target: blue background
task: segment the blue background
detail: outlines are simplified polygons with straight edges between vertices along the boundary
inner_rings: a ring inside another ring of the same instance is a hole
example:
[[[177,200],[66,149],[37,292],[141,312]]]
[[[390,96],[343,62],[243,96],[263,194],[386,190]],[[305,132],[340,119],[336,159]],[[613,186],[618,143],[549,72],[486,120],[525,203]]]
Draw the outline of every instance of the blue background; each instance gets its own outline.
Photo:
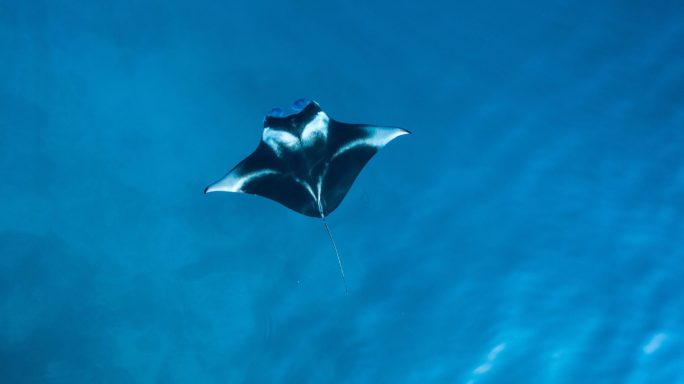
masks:
[[[684,35],[682,2],[564,1],[527,2],[347,1],[233,2],[121,1],[114,2],[0,1],[0,383],[581,383],[684,383]],[[336,120],[403,126],[415,132],[392,143],[371,161],[330,221],[344,261],[351,293],[345,295],[332,249],[320,221],[298,215],[269,200],[238,194],[203,195],[201,190],[253,150],[259,140],[264,112],[300,97],[314,98]]]

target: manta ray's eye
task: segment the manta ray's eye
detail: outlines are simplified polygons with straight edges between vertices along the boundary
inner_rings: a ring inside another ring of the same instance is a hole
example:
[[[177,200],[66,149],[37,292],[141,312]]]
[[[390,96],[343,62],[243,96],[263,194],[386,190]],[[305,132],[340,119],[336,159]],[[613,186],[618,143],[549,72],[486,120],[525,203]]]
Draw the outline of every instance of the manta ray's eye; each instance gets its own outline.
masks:
[[[268,113],[267,116],[272,117],[283,117],[285,114],[282,108],[277,107],[273,107]]]
[[[299,112],[303,110],[311,102],[309,99],[301,98],[294,101],[291,106],[291,109],[295,111],[295,112]]]

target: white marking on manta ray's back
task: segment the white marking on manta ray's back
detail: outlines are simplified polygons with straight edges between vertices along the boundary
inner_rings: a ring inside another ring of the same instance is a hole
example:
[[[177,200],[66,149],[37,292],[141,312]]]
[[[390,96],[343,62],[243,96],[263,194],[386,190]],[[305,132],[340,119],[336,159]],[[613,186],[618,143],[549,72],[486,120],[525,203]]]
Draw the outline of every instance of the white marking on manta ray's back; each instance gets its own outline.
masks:
[[[221,192],[232,192],[236,193],[245,192],[241,189],[246,185],[256,179],[271,175],[283,174],[280,172],[268,169],[264,169],[245,174],[241,176],[237,176],[232,172],[216,183],[208,187],[206,191],[207,193],[220,191]],[[302,180],[291,175],[292,180],[299,184],[307,191],[314,201],[318,200],[313,190],[309,184]]]
[[[310,194],[314,201],[317,201],[317,198],[313,191],[313,190],[310,185],[306,182],[298,178],[294,177],[293,178],[294,180],[305,188],[309,194]]]
[[[322,172],[317,181],[317,194],[316,192],[317,199],[320,205],[321,199],[322,186],[323,178],[324,176],[327,170],[327,169]]]
[[[323,211],[322,204],[322,198],[321,200],[322,188],[323,180],[327,174],[329,166],[329,163],[325,163],[323,171],[321,173],[318,178],[316,186],[317,188],[316,200],[319,205],[319,210]]]
[[[288,132],[281,130],[274,129],[266,127],[263,132],[262,136],[262,140],[273,149],[277,156],[282,156],[283,146],[291,150],[295,150],[299,148],[301,144],[299,139],[294,135]]]
[[[242,192],[242,187],[255,179],[269,175],[278,174],[281,172],[268,169],[258,170],[241,176],[237,176],[232,172],[216,183],[207,188],[207,192],[221,191],[224,192]]]
[[[303,146],[308,147],[315,145],[319,139],[323,140],[327,139],[329,121],[329,117],[322,111],[316,114],[313,119],[306,124],[301,133],[301,137],[298,137],[286,131],[267,127],[263,130],[262,140],[273,149],[277,156],[282,156],[284,147],[291,151],[295,151],[299,149]]]
[[[305,147],[306,146],[312,146],[319,138],[324,140],[327,138],[329,121],[329,117],[324,112],[320,111],[314,117],[303,129],[301,135],[301,139]]]
[[[365,128],[368,136],[354,140],[340,147],[332,157],[331,161],[348,151],[361,146],[368,146],[376,148],[381,148],[397,137],[410,133],[408,131],[398,128],[390,128],[369,126]]]

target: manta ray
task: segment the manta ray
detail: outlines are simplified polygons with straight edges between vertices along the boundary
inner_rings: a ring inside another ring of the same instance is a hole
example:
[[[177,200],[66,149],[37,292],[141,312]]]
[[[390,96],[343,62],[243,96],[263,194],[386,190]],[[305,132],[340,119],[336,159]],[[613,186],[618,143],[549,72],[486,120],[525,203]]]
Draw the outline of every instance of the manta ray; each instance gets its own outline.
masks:
[[[293,114],[287,115],[281,108],[273,108],[264,119],[262,136],[256,150],[235,166],[221,179],[205,188],[205,192],[231,192],[258,195],[275,201],[303,215],[322,219],[336,254],[343,282],[347,292],[347,284],[338,250],[326,219],[340,204],[363,168],[378,151],[394,139],[411,132],[398,127],[343,123],[330,118],[321,108],[317,102],[306,99],[298,99],[292,104]]]

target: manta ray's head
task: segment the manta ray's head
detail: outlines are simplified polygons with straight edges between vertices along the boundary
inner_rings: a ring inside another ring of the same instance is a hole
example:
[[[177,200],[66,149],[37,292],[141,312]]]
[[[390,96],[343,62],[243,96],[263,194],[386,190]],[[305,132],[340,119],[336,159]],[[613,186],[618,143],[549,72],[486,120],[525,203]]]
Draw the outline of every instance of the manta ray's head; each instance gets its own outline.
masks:
[[[328,116],[315,101],[304,99],[298,99],[292,103],[292,108],[295,112],[289,115],[285,115],[284,111],[280,108],[273,108],[266,116],[264,120],[264,128],[262,136],[262,140],[276,152],[279,156],[287,151],[292,152],[300,150],[313,148],[317,144],[326,140],[328,132],[328,127],[330,120]]]
[[[264,119],[264,127],[269,127],[275,129],[287,130],[294,134],[296,128],[304,125],[314,117],[317,113],[322,111],[321,108],[317,102],[307,99],[300,98],[294,101],[291,106],[293,113],[287,114],[283,108],[277,107],[272,108],[266,115]]]

